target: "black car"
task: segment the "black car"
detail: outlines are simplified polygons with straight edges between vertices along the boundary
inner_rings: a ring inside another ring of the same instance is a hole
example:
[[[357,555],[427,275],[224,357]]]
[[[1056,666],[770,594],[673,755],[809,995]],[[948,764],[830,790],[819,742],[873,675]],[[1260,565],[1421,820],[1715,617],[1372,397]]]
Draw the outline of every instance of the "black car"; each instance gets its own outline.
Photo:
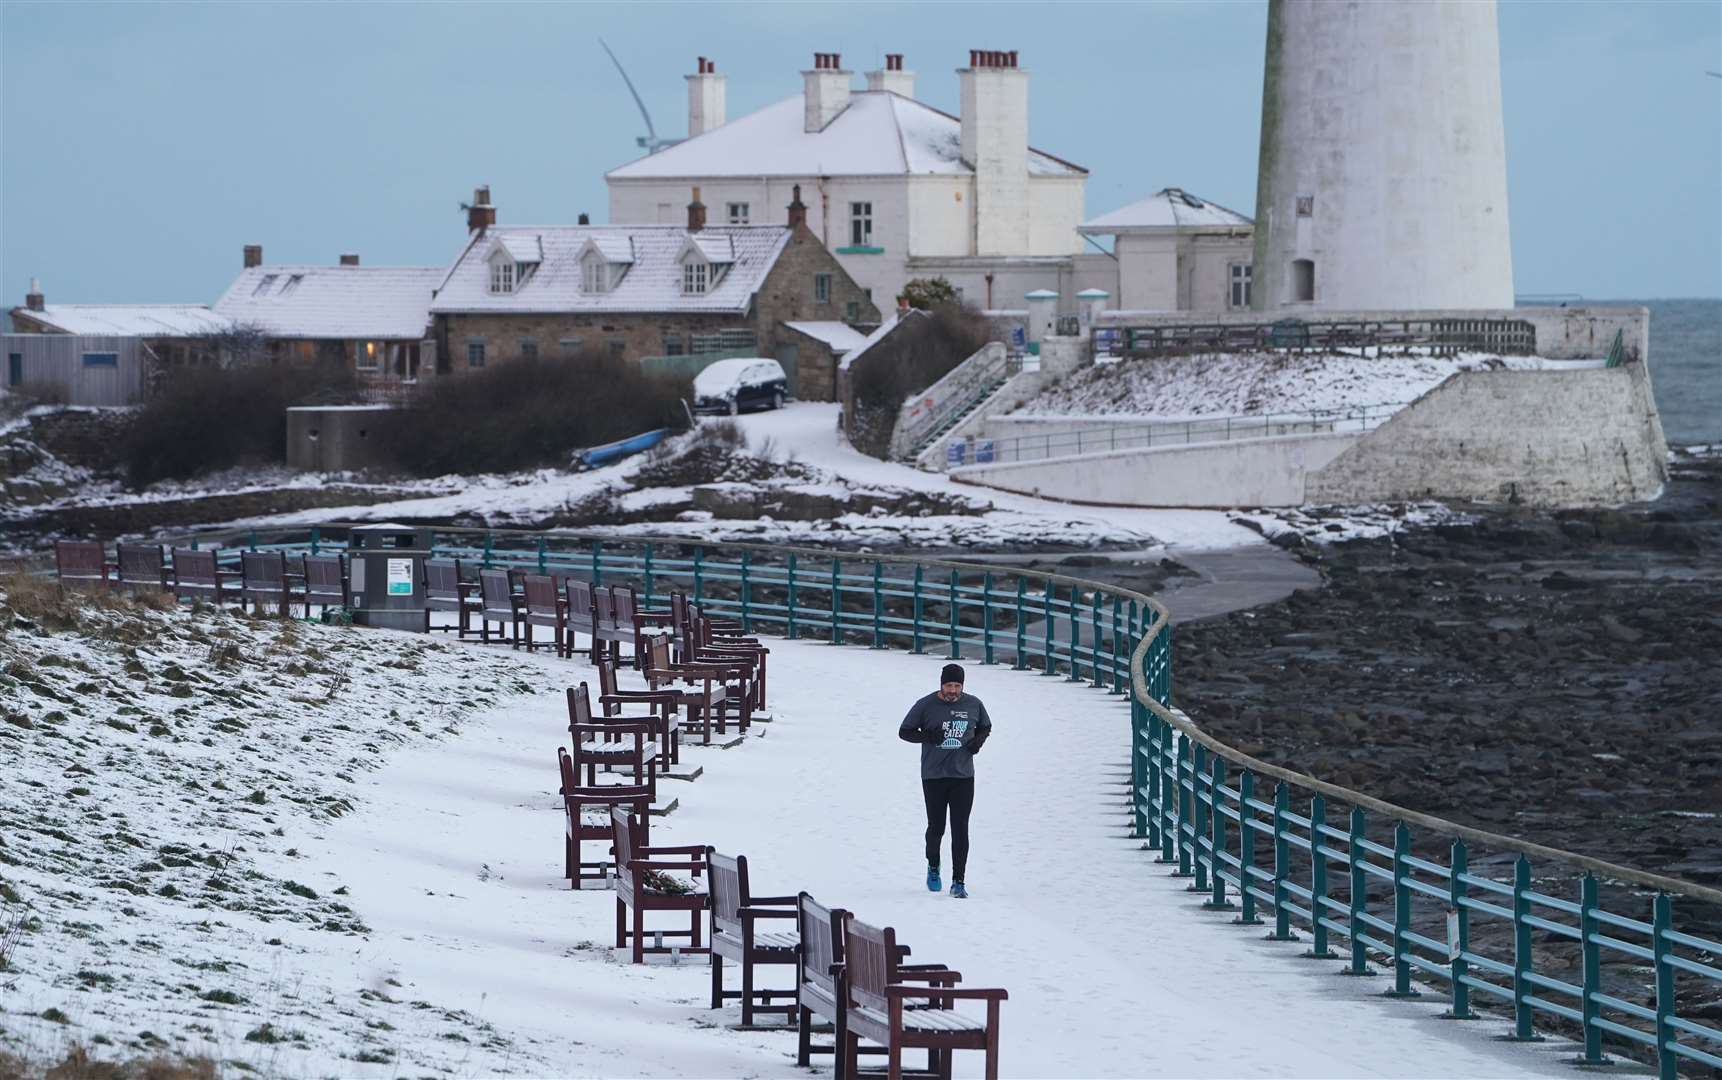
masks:
[[[787,379],[781,365],[774,359],[753,357],[720,360],[702,369],[694,379],[694,411],[703,414],[736,414],[742,411],[781,408],[787,397]]]

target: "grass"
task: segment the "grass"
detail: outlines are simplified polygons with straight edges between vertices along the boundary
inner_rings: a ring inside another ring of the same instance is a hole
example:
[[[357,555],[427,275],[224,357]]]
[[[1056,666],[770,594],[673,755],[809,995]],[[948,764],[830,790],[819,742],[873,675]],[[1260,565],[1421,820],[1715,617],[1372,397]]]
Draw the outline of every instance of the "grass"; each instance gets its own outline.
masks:
[[[99,1059],[80,1043],[73,1043],[58,1062],[30,1059],[0,1050],[0,1076],[20,1080],[217,1080],[219,1073],[215,1061],[205,1057],[173,1056],[162,1054],[124,1059]]]

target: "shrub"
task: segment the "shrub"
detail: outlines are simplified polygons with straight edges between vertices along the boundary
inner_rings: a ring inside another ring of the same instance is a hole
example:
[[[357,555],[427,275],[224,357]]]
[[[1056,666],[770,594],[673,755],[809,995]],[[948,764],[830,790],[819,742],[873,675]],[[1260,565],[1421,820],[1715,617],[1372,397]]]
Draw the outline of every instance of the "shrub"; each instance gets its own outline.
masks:
[[[929,387],[987,343],[991,337],[989,323],[977,312],[950,303],[934,307],[925,317],[913,319],[868,350],[850,374],[854,414],[847,426],[852,443],[863,452],[885,458],[904,399]]]
[[[383,425],[386,451],[397,466],[418,476],[507,471],[567,463],[572,450],[608,443],[660,427],[684,427],[686,420],[681,400],[689,390],[688,381],[648,375],[635,363],[590,350],[574,358],[515,358],[472,373],[438,379],[423,386],[406,407],[391,414]]]
[[[955,289],[948,280],[942,277],[913,279],[906,283],[902,292],[902,297],[911,307],[922,310],[931,310],[960,304]]]
[[[183,368],[172,373],[139,412],[126,439],[129,479],[137,487],[162,479],[182,479],[249,461],[282,463],[286,448],[286,407],[298,404],[335,404],[358,400],[358,384],[350,369],[333,365],[255,365],[227,368]]]

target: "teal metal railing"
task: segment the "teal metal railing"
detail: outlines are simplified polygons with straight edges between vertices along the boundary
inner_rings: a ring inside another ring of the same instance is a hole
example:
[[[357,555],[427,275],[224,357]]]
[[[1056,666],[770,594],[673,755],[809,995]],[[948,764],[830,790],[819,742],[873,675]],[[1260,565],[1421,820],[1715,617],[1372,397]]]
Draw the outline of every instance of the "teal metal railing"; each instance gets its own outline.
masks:
[[[1370,975],[1380,963],[1391,981],[1389,995],[1445,994],[1453,1019],[1475,1018],[1479,1003],[1491,1000],[1511,1016],[1515,1039],[1535,1039],[1538,1023],[1572,1034],[1582,1045],[1581,1064],[1602,1064],[1608,1046],[1654,1060],[1659,1077],[1674,1078],[1682,1068],[1722,1068],[1722,1028],[1700,1022],[1722,1001],[1722,943],[1675,929],[1674,898],[1722,912],[1722,891],[1463,826],[1256,759],[1208,735],[1173,706],[1172,627],[1165,607],[1146,595],[1069,576],[916,557],[557,532],[528,533],[437,528],[434,552],[494,566],[578,571],[598,583],[633,583],[651,604],[684,590],[709,610],[784,636],[1006,664],[1129,696],[1132,717],[1130,803],[1136,837],[1213,909],[1235,911],[1240,925],[1269,925],[1276,940],[1308,934],[1312,958],[1344,961],[1346,974]],[[344,544],[345,524],[303,532],[200,534],[170,542],[267,550],[325,550]],[[1512,862],[1510,880],[1474,870],[1483,855]]]

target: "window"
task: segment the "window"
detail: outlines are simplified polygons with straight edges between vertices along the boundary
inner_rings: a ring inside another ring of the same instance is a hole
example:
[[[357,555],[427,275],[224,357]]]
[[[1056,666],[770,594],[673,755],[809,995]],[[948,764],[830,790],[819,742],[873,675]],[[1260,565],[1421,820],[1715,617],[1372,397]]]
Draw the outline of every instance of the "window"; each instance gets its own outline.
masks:
[[[607,343],[609,353],[612,358],[621,359],[625,357],[626,351],[626,342],[622,340],[612,340]]]
[[[8,353],[8,386],[19,386],[23,381],[23,353]]]
[[[953,290],[955,299],[960,306],[963,301],[964,297],[964,289],[960,286],[956,286]],[[869,289],[868,296],[871,300],[871,294]]]
[[[732,225],[745,225],[749,223],[749,217],[750,205],[745,202],[729,202],[727,206],[727,215],[728,223]]]
[[[1230,264],[1229,271],[1230,278],[1229,297],[1230,306],[1234,308],[1248,308],[1251,304],[1251,292],[1253,273],[1253,268],[1251,264],[1236,263]]]
[[[254,289],[252,296],[255,297],[265,295],[277,279],[278,275],[274,274],[265,274],[261,278],[258,284]]]
[[[481,341],[475,341],[467,343],[467,356],[469,368],[483,368],[486,362],[485,343]]]
[[[828,273],[814,274],[814,298],[816,303],[829,303],[831,296],[832,275]]]
[[[82,358],[83,367],[110,367],[117,368],[118,362],[118,354],[113,352],[83,352]]]
[[[374,341],[354,342],[355,366],[360,370],[374,371],[380,368],[380,359],[378,343]]]
[[[684,263],[684,278],[683,291],[687,294],[703,294],[707,292],[709,280],[709,264],[696,260]]]
[[[1307,259],[1298,259],[1292,261],[1292,300],[1300,302],[1314,302],[1314,261]]]
[[[683,341],[679,334],[671,334],[665,333],[663,337],[663,354],[667,356],[679,356],[684,355]]]
[[[587,259],[582,265],[582,288],[584,292],[596,294],[608,292],[609,265],[604,259],[595,256]]]
[[[499,260],[491,263],[490,272],[490,292],[494,294],[504,294],[511,293],[514,289],[515,275],[515,263],[505,260]]]
[[[582,350],[583,342],[581,338],[574,337],[560,339],[558,343],[559,348],[565,356],[573,356],[578,354]]]
[[[1313,217],[1313,196],[1308,195],[1296,196],[1296,216],[1301,217]]]
[[[851,322],[857,322],[860,318],[860,306],[859,302],[853,301],[848,301],[845,307],[845,320]]]
[[[872,207],[870,202],[850,202],[851,246],[872,246]]]
[[[305,275],[301,273],[290,274],[288,279],[282,286],[278,294],[284,296],[295,290],[302,282]]]
[[[519,354],[521,359],[526,360],[536,360],[538,357],[538,345],[536,341],[532,339],[522,339],[519,343]]]

